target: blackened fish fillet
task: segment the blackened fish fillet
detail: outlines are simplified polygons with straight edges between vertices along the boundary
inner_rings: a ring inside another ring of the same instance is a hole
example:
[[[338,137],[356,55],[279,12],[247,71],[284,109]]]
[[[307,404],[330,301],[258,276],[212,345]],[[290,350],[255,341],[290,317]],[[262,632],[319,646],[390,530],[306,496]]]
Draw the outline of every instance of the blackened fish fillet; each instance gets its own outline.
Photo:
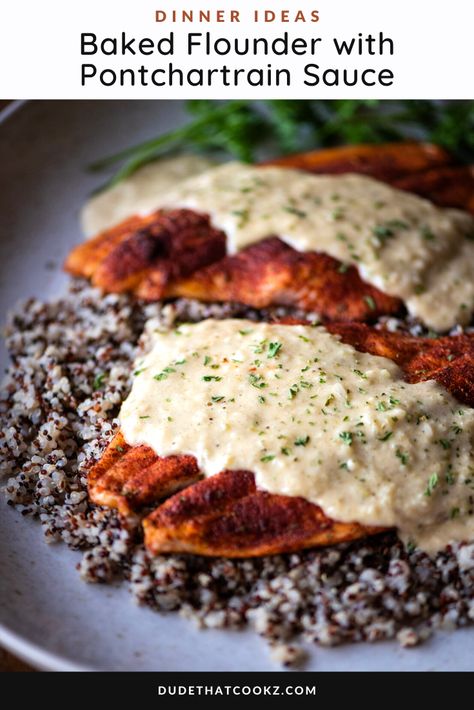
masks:
[[[301,498],[267,493],[256,489],[253,472],[245,471],[225,471],[203,480],[194,457],[188,455],[160,457],[148,446],[129,447],[119,431],[89,475],[89,494],[92,502],[116,508],[124,515],[142,515],[146,546],[154,554],[166,552],[188,552],[210,556],[247,557],[285,552],[347,541],[377,533],[381,529],[364,527],[358,524],[337,522],[327,517],[319,507]],[[460,401],[474,407],[474,334],[464,334],[433,339],[377,329],[360,323],[331,323],[327,329],[358,350],[391,359],[403,369],[408,383],[436,379]]]
[[[388,295],[362,280],[356,268],[345,264],[324,253],[297,251],[277,237],[270,237],[243,249],[235,256],[229,256],[196,272],[186,279],[175,282],[169,291],[170,295],[215,302],[238,302],[256,308],[281,305],[299,308],[308,312],[315,311],[324,319],[358,321],[371,320],[383,315],[394,315],[403,311],[403,304],[400,299]]]
[[[71,274],[92,279],[92,284],[107,292],[134,292],[149,300],[158,300],[164,297],[169,286],[176,280],[188,275],[212,262],[222,258],[226,253],[226,238],[223,232],[212,227],[207,216],[190,210],[181,209],[168,211],[161,210],[144,217],[133,217],[76,247],[67,258],[64,268]]]

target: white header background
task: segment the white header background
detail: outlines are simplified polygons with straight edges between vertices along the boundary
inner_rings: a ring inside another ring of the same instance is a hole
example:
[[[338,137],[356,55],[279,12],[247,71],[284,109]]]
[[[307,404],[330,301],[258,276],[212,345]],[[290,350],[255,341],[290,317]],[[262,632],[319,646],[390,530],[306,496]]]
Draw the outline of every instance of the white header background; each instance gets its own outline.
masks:
[[[451,99],[474,98],[473,59],[474,3],[469,0],[419,0],[392,2],[381,0],[267,0],[190,0],[186,3],[155,0],[83,0],[74,3],[64,0],[17,0],[3,3],[0,12],[0,98],[86,99],[181,98],[372,98]],[[136,68],[142,64],[150,68],[167,67],[170,62],[186,71],[193,68],[219,68],[224,63],[231,68],[265,67],[270,62],[274,68],[291,68],[293,81],[291,87],[188,87],[159,88],[155,86],[101,86],[96,80],[81,86],[81,63],[95,63],[98,69]],[[209,31],[216,37],[265,37],[271,39],[287,31],[291,37],[322,37],[321,49],[312,57],[235,56],[207,57],[201,52],[190,57],[186,55],[185,33]],[[174,56],[101,56],[82,57],[80,53],[80,32],[93,32],[100,38],[119,36],[124,30],[128,37],[148,37],[156,41],[172,30],[176,33],[176,48]],[[303,84],[303,67],[308,63],[317,63],[321,71],[330,67],[391,69],[395,77],[392,87],[323,87],[308,87]],[[349,40],[359,33],[376,35],[380,32],[394,40],[395,50],[392,56],[387,52],[382,56],[338,56],[331,39]],[[155,23],[155,10],[240,10],[241,23]],[[291,17],[298,9],[308,14],[312,10],[319,10],[320,22],[253,23],[253,9],[289,10]]]

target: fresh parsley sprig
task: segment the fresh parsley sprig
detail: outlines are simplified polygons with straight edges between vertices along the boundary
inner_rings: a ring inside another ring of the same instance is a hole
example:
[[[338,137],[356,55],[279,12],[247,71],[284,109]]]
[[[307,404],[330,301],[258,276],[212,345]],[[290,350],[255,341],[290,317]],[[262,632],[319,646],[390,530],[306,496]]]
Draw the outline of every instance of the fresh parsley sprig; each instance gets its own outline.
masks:
[[[275,156],[333,145],[363,143],[377,143],[415,138],[436,143],[450,151],[460,162],[467,163],[474,160],[474,101],[413,101],[339,100],[317,101],[273,100],[262,102],[241,100],[223,101],[198,100],[187,102],[187,109],[193,118],[185,125],[100,160],[90,166],[93,171],[101,171],[120,165],[106,186],[116,184],[145,164],[171,151],[186,150],[208,153],[216,153],[245,162],[254,162],[262,149]]]

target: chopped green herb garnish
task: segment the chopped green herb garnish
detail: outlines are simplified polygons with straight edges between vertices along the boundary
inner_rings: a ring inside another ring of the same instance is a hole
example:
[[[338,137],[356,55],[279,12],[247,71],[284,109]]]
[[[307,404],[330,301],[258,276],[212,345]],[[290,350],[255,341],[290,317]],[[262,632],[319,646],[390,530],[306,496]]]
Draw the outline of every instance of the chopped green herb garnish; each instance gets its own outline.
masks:
[[[267,345],[267,339],[263,340],[255,346],[254,351],[256,354],[260,354],[263,353]]]
[[[276,357],[279,353],[282,347],[282,343],[280,342],[270,342],[268,346],[268,352],[267,356],[268,358],[272,358]]]
[[[202,380],[206,382],[215,381],[217,382],[222,380],[222,377],[218,376],[207,375],[202,377]]]
[[[239,222],[238,227],[242,227],[246,224],[249,219],[250,214],[248,209],[241,209],[239,210],[234,210],[233,209],[232,214],[240,218]]]
[[[265,463],[268,462],[272,461],[275,457],[274,455],[266,455],[262,457],[261,456],[260,461]]]
[[[386,222],[382,224],[374,226],[372,230],[374,235],[378,240],[382,244],[388,239],[394,236],[397,230],[401,230],[408,229],[409,225],[405,222],[400,220],[393,219]]]
[[[396,455],[400,460],[402,465],[406,466],[409,460],[409,458],[407,454],[401,450],[397,448],[396,453],[395,451]]]
[[[435,239],[435,235],[429,226],[425,225],[421,227],[421,232],[423,239],[427,241],[431,241]]]
[[[264,380],[262,375],[258,375],[254,373],[250,372],[248,378],[249,376],[249,383],[254,387],[261,389],[266,387],[267,385]]]
[[[385,434],[378,438],[378,440],[384,442],[388,440],[393,434],[392,430],[385,433]]]
[[[429,497],[429,495],[430,497],[437,486],[439,482],[439,478],[438,473],[434,473],[429,477],[427,486],[424,495]]]
[[[297,446],[306,446],[308,443],[310,439],[310,438],[307,434],[306,436],[300,437],[299,437],[294,441],[294,445]]]
[[[299,388],[297,384],[293,384],[289,389],[289,399],[293,399],[298,393],[299,392]]]
[[[453,474],[451,470],[448,470],[445,476],[445,480],[448,485],[454,485],[456,478],[454,474]]]
[[[353,437],[352,433],[346,431],[339,433],[339,438],[346,444],[350,446],[352,445],[353,441]]]
[[[154,376],[154,379],[158,381],[163,381],[161,380],[167,379],[168,375],[172,373],[175,373],[176,371],[174,368],[170,367],[165,367],[162,372]]]
[[[383,225],[376,225],[372,230],[373,233],[380,241],[384,241],[388,238],[394,236],[394,231],[387,227]]]
[[[106,376],[106,375],[102,373],[98,375],[97,375],[93,383],[93,390],[95,391],[101,388],[104,383]]]
[[[291,214],[295,215],[301,218],[305,218],[307,215],[307,213],[303,211],[298,209],[291,205],[287,205],[289,206],[284,206],[282,209],[287,212]]]
[[[364,296],[364,300],[367,304],[371,310],[376,310],[376,305],[374,300],[372,296],[368,295],[366,296]]]

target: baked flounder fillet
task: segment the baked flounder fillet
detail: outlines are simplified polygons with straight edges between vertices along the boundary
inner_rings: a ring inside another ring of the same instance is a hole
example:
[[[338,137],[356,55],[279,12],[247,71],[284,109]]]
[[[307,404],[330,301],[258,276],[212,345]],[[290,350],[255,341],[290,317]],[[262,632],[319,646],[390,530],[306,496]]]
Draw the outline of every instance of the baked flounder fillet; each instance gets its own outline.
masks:
[[[138,516],[142,518],[146,546],[153,555],[165,552],[187,552],[210,556],[247,557],[285,552],[348,541],[377,533],[381,529],[332,520],[316,505],[302,498],[270,493],[256,489],[254,474],[249,471],[223,471],[204,480],[193,455],[160,457],[148,446],[129,446],[119,431],[89,475],[89,494],[93,502],[115,508],[124,516]],[[460,401],[472,407],[474,403],[474,335],[468,334],[432,339],[379,330],[363,324],[332,323],[327,330],[360,351],[389,358],[403,369],[407,382],[414,383],[435,379]]]
[[[119,431],[106,450],[101,460],[89,473],[89,495],[95,503],[115,508],[124,516],[145,515],[143,522],[146,546],[152,553],[173,552],[186,552],[210,556],[247,557],[279,553],[347,541],[374,534],[379,531],[356,524],[339,523],[328,518],[320,508],[302,498],[270,494],[256,489],[254,475],[248,471],[224,471],[202,481],[195,458],[188,456],[159,457],[147,446],[129,447]],[[147,515],[148,509],[168,497],[168,499]]]
[[[171,284],[201,268],[224,257],[226,253],[226,238],[223,232],[212,227],[207,216],[185,209],[172,210],[159,210],[145,217],[133,216],[118,225],[79,245],[69,254],[64,267],[71,275],[89,278],[94,285],[107,292],[133,292],[153,300],[164,298]]]
[[[438,206],[462,209],[474,214],[474,167],[467,165],[454,165],[450,156],[442,149],[435,145],[412,142],[377,145],[362,145],[338,147],[285,157],[270,161],[266,164],[303,170],[317,174],[343,174],[349,172],[368,175],[402,190],[412,192],[431,201]]]
[[[212,213],[212,201],[198,202],[170,198],[176,209],[162,209],[145,216],[134,216],[76,247],[64,265],[71,274],[91,279],[92,283],[106,292],[132,292],[140,298],[150,301],[179,297],[193,297],[205,301],[238,302],[252,307],[289,306],[318,314],[325,320],[353,320],[369,322],[383,315],[403,314],[404,303],[410,312],[425,314],[427,323],[433,314],[423,294],[427,289],[430,297],[437,272],[432,260],[445,264],[446,274],[437,286],[443,301],[450,304],[452,275],[448,268],[456,269],[464,285],[461,299],[468,305],[458,316],[464,324],[470,309],[471,291],[466,285],[469,279],[468,256],[450,267],[457,242],[444,255],[446,220],[452,219],[461,241],[463,229],[469,229],[469,218],[439,213],[435,228],[424,223],[426,209],[406,201],[407,219],[392,216],[405,213],[393,207],[390,194],[383,201],[375,199],[377,182],[357,186],[359,197],[352,199],[342,185],[344,209],[339,206],[336,184],[331,188],[336,194],[326,195],[331,210],[324,209],[313,226],[305,224],[305,234],[314,234],[306,246],[294,248],[292,233],[298,220],[306,221],[318,208],[318,196],[308,202],[306,193],[300,196],[304,207],[293,204],[290,189],[270,211],[282,215],[260,234],[254,243],[244,244],[235,254],[233,230],[247,230],[255,212],[246,208],[250,187],[237,190],[229,213],[232,224],[220,225],[225,230],[213,229],[208,212]],[[435,146],[413,143],[342,147],[274,160],[266,164],[270,169],[287,168],[329,176],[358,173],[428,198],[438,205],[473,210],[474,178],[471,167],[450,165],[450,156]],[[396,263],[383,264],[380,255],[392,259],[394,246],[408,231],[413,254],[400,274]],[[430,325],[436,329],[447,330],[455,315],[439,314]],[[351,227],[350,215],[363,199],[369,200]],[[226,186],[225,182],[214,188],[226,204]],[[324,247],[330,233],[333,245]],[[294,179],[290,170],[288,175],[289,187]],[[259,192],[255,202],[260,203],[264,198]],[[401,197],[394,192],[393,200],[400,202]]]
[[[356,268],[322,253],[297,251],[276,237],[271,237],[249,247],[232,257],[226,257],[225,234],[210,227],[208,217],[189,210],[157,211],[146,217],[134,217],[75,248],[66,261],[66,270],[74,275],[90,278],[93,284],[106,292],[131,292],[148,302],[181,296],[197,298],[206,301],[238,302],[257,308],[281,305],[316,311],[325,319],[368,320],[383,315],[395,315],[403,309],[402,300],[385,294],[361,279]]]

